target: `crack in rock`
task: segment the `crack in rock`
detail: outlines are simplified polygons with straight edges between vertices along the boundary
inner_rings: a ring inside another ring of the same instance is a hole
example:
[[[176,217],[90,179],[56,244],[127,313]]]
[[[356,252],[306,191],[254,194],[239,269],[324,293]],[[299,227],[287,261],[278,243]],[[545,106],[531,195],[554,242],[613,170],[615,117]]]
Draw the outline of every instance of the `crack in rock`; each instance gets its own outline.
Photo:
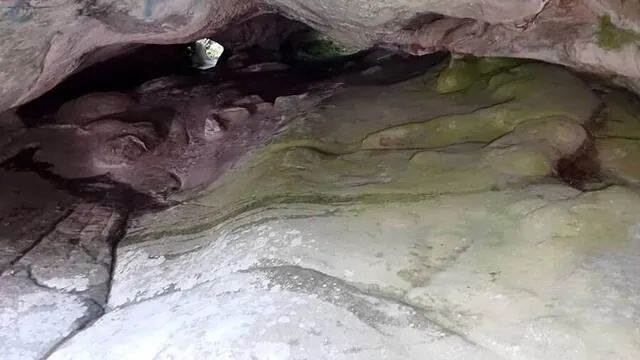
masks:
[[[54,344],[39,360],[45,360],[58,349],[79,333],[89,327],[94,323],[99,320],[102,315],[104,315],[105,311],[104,307],[98,303],[90,299],[84,299],[84,305],[86,306],[87,310],[84,315],[76,320],[74,326],[74,330]]]

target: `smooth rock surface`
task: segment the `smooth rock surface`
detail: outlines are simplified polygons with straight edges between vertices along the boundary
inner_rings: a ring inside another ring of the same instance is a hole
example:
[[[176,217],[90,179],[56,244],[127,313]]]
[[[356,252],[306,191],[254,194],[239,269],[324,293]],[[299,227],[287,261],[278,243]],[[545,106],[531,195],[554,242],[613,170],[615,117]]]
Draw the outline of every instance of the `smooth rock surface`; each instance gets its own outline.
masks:
[[[443,91],[441,77],[453,73],[432,71],[409,81],[383,86],[349,87],[300,115],[268,141],[244,155],[211,184],[175,196],[176,205],[163,210],[133,213],[115,252],[108,281],[87,269],[83,284],[75,280],[85,267],[76,255],[93,254],[93,260],[109,258],[105,244],[116,221],[107,221],[113,209],[81,202],[31,249],[12,260],[0,279],[55,296],[13,300],[23,292],[0,293],[0,312],[9,325],[25,323],[32,313],[18,310],[45,307],[54,299],[60,303],[42,310],[48,318],[32,331],[49,331],[34,344],[8,326],[1,331],[2,340],[20,350],[7,359],[36,359],[49,352],[48,359],[395,359],[640,359],[640,191],[625,175],[635,156],[631,152],[626,163],[590,151],[626,133],[633,139],[638,108],[618,92],[595,93],[590,84],[561,68],[540,63],[518,63],[486,73],[473,73],[460,91]],[[584,181],[582,158],[603,185],[589,192],[577,185]],[[107,286],[107,299],[97,296]],[[65,234],[60,241],[48,234]],[[566,163],[576,168],[567,174]]]
[[[393,300],[381,299],[371,296],[340,280],[315,271],[294,266],[285,266],[260,269],[247,273],[230,276],[212,285],[208,284],[186,291],[160,297],[144,303],[113,311],[52,355],[49,359],[82,359],[99,357],[105,359],[167,358],[264,359],[388,359],[413,358],[416,353],[435,359],[495,359],[495,355],[483,349],[478,349],[461,337],[451,333],[426,318],[412,307]]]
[[[53,358],[90,358],[111,348],[128,347],[126,338],[144,342],[145,352],[136,354],[145,358],[174,354],[180,358],[211,356],[248,359],[259,343],[281,343],[292,358],[356,358],[423,359],[426,353],[438,358],[602,359],[608,357],[630,360],[640,354],[638,338],[640,267],[635,263],[640,252],[640,223],[635,215],[640,211],[640,196],[621,187],[580,195],[566,186],[548,185],[521,191],[445,196],[412,204],[310,206],[304,205],[271,206],[210,230],[121,247],[109,306],[119,307],[60,350]],[[327,338],[322,345],[295,338],[306,322],[315,322],[320,336]],[[194,330],[188,338],[170,335],[187,327]],[[375,311],[353,299],[362,296],[375,304]],[[104,342],[87,354],[85,347],[99,337]],[[233,282],[232,289],[214,290],[208,284],[222,284]],[[114,352],[102,358],[136,358],[132,355]],[[348,349],[359,346],[376,351],[353,354]],[[300,353],[298,347],[315,347],[316,354]],[[397,314],[407,312],[423,320],[401,318]],[[338,319],[348,330],[334,327]],[[179,347],[193,352],[175,354]],[[150,296],[155,299],[131,305]]]
[[[74,332],[83,326],[102,311],[100,307],[75,295],[61,293],[37,286],[23,275],[15,275],[1,274],[0,279],[0,340],[2,344],[1,358],[14,360],[23,359],[40,359],[53,348]]]

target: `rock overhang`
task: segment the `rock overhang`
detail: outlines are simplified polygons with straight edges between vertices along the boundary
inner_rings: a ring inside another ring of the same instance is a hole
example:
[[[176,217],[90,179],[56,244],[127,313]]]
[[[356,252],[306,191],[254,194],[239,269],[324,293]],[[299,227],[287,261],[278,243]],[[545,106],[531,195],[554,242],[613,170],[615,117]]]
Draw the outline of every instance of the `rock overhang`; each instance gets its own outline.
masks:
[[[463,0],[449,2],[406,0],[388,2],[364,0],[352,1],[333,0],[313,1],[290,0],[242,1],[231,0],[199,1],[174,0],[159,2],[150,0],[139,3],[99,0],[64,3],[46,7],[19,1],[6,9],[0,21],[0,29],[7,35],[0,45],[0,78],[3,84],[0,90],[0,109],[5,110],[37,98],[73,73],[87,66],[118,54],[130,44],[161,44],[184,43],[221,31],[230,25],[264,13],[277,13],[306,24],[350,48],[361,50],[380,43],[419,55],[439,50],[484,56],[501,56],[531,58],[569,66],[579,70],[600,74],[636,92],[640,89],[640,53],[635,36],[640,30],[635,4],[604,0],[575,1],[557,0],[528,0],[523,2]]]

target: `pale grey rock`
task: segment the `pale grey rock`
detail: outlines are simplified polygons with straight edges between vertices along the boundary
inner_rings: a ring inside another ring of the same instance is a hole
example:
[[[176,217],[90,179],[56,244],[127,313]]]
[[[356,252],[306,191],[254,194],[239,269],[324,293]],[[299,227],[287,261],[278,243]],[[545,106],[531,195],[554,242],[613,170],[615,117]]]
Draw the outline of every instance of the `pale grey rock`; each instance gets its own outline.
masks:
[[[40,359],[55,346],[101,312],[101,308],[72,294],[65,294],[40,287],[36,285],[26,276],[5,274],[0,276],[0,342],[1,346],[0,357],[4,360],[21,360]]]
[[[102,314],[110,277],[111,249],[110,238],[114,229],[121,225],[120,218],[111,216],[107,208],[81,202],[50,184],[32,173],[1,171],[0,176],[1,189],[0,222],[0,345],[0,359],[23,360],[39,359],[72,334]]]
[[[113,232],[118,232],[123,220],[121,214],[109,207],[92,204],[78,204],[71,214],[58,223],[36,246],[23,256],[14,266],[28,268],[34,281],[39,285],[64,292],[81,292],[98,288],[102,288],[102,292],[106,293],[110,275],[112,238]]]
[[[616,188],[585,194],[561,185],[536,185],[527,191],[510,191],[439,197],[411,204],[321,206],[317,205],[300,205],[273,206],[237,217],[213,228],[173,234],[153,234],[154,224],[162,222],[163,216],[147,216],[119,247],[109,303],[115,314],[146,306],[162,298],[180,297],[224,281],[235,273],[262,271],[281,272],[290,269],[303,269],[368,295],[375,301],[406,304],[430,323],[438,323],[443,332],[458,334],[478,349],[485,349],[499,358],[514,359],[630,359],[640,356],[640,345],[637,325],[640,321],[640,305],[637,292],[640,267],[633,265],[640,255],[640,224],[634,215],[640,210],[640,197],[628,189]],[[199,211],[185,206],[172,209],[168,216],[181,216],[188,224]],[[301,291],[312,297],[322,298],[323,293],[311,287]],[[198,218],[206,220],[206,206],[194,205],[201,208]],[[405,358],[422,353],[412,347]],[[333,316],[336,312],[326,309],[322,317]],[[324,359],[322,350],[310,359]],[[316,319],[317,314],[307,314],[305,318]],[[311,281],[300,279],[301,287]],[[391,358],[404,358],[392,353]]]
[[[426,319],[421,312],[401,303],[368,295],[339,280],[314,271],[294,266],[257,269],[248,273],[234,275],[185,291],[179,291],[108,313],[87,330],[79,333],[47,359],[189,359],[202,358],[238,360],[309,359],[432,359],[499,359],[496,355],[472,344]]]

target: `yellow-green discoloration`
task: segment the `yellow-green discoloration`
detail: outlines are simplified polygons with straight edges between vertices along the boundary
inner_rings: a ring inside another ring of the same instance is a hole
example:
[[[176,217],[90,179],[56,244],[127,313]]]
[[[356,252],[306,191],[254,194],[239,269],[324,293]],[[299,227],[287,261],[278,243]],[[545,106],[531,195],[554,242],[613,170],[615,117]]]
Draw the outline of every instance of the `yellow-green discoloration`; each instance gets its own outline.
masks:
[[[612,90],[604,96],[605,106],[600,126],[595,134],[596,140],[597,157],[604,180],[611,183],[640,185],[640,102],[631,94],[617,90]]]
[[[614,182],[620,181],[631,184],[640,185],[640,140],[619,138],[609,138],[607,139],[600,139],[596,141],[598,158],[603,175]]]
[[[640,101],[634,95],[616,90],[604,95],[605,105],[601,127],[597,132],[596,136],[601,138],[612,137],[618,137],[640,139]]]
[[[473,91],[485,91],[494,101],[503,102],[499,104],[468,113],[444,116],[430,120],[397,126],[372,133],[362,141],[362,149],[387,149],[432,148],[467,142],[488,142],[511,131],[520,123],[536,119],[542,119],[554,116],[562,116],[583,124],[589,120],[598,103],[597,99],[581,80],[559,68],[543,64],[534,63],[521,65],[488,77],[486,82]]]
[[[283,132],[246,156],[213,184],[192,194],[191,204],[196,203],[210,209],[209,215],[186,222],[166,218],[154,231],[158,233],[174,232],[178,229],[202,229],[201,223],[215,224],[254,208],[270,204],[309,202],[320,203],[413,201],[449,193],[465,193],[526,185],[553,174],[555,157],[551,148],[564,148],[565,137],[555,137],[537,142],[529,136],[515,136],[513,142],[487,146],[523,123],[539,120],[545,134],[555,126],[553,121],[542,121],[555,116],[562,119],[555,122],[561,125],[586,123],[598,101],[585,84],[564,69],[546,64],[528,63],[513,67],[484,65],[493,70],[487,78],[474,83],[464,92],[441,94],[424,89],[434,87],[436,79],[435,73],[387,87],[360,88],[346,91],[290,123]],[[189,205],[180,205],[174,210],[187,209]],[[391,138],[386,144],[382,138]]]
[[[468,88],[482,76],[482,74],[478,72],[477,63],[463,59],[459,60],[453,61],[450,66],[441,71],[438,77],[436,85],[436,90],[441,93],[449,93],[463,90]]]
[[[604,15],[599,18],[597,37],[597,43],[601,48],[609,50],[619,50],[628,45],[640,41],[640,35],[632,30],[620,28],[613,23],[609,15]]]
[[[311,36],[308,40],[301,44],[295,56],[302,60],[313,61],[322,61],[334,59],[355,54],[360,50],[347,48],[342,46],[332,39],[325,36],[317,36],[319,34],[315,34],[316,36]]]
[[[319,40],[313,43],[309,47],[305,52],[300,54],[301,57],[314,60],[325,60],[355,54],[358,50],[351,50],[340,46],[329,40]]]
[[[488,78],[493,74],[522,64],[525,60],[513,58],[493,57],[485,57],[479,58],[471,57],[467,57],[462,59],[453,60],[449,66],[441,71],[438,77],[436,85],[436,90],[441,93],[450,93],[464,90],[468,88],[473,84]]]

